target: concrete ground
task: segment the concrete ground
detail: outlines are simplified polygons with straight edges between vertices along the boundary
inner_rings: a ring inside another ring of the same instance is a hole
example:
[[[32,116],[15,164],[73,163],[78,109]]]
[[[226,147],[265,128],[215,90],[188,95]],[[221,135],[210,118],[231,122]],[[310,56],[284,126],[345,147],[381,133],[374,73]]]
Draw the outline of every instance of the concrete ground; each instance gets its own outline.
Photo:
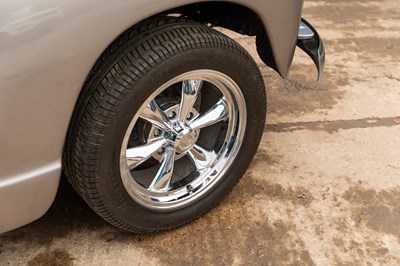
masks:
[[[309,59],[301,52],[297,51],[290,78],[284,81],[274,72],[263,65],[256,55],[252,38],[235,36],[256,58],[268,86],[269,114],[260,148],[251,166],[240,183],[219,206],[198,220],[174,231],[150,236],[132,235],[109,226],[91,211],[66,183],[62,184],[56,201],[48,213],[38,221],[0,237],[0,265],[7,265],[91,265],[165,265],[188,264],[332,265],[400,265],[400,9],[398,0],[335,0],[307,0],[305,6],[304,15],[317,26],[325,41],[327,56],[326,68],[323,79],[318,83],[314,81],[316,74]]]

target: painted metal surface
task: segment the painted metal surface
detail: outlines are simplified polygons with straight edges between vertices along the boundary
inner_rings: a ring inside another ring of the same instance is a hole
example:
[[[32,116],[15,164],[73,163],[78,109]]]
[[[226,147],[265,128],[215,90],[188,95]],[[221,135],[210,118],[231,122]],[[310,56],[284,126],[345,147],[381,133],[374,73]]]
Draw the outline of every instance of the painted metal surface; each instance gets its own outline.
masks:
[[[39,218],[47,211],[54,199],[58,188],[58,179],[56,178],[59,174],[59,170],[61,166],[61,161],[59,160],[49,164],[21,174],[5,180],[2,180],[0,190],[0,233],[5,232],[24,225],[34,220]]]
[[[168,9],[196,2],[195,0],[173,0],[165,1],[151,0],[141,1],[127,0],[111,1],[88,0],[84,1],[72,0],[5,0],[0,2],[0,195],[6,195],[10,190],[9,182],[20,176],[61,160],[64,141],[74,106],[86,77],[102,51],[122,32],[136,23],[150,16]],[[294,51],[296,42],[303,0],[231,0],[246,6],[258,13],[268,32],[279,70],[283,76],[287,75]],[[33,189],[20,182],[19,194],[27,201],[37,201],[38,207],[36,213],[31,215],[31,220],[38,218],[39,210],[45,211],[52,203],[61,172],[61,163],[57,168],[36,177],[42,180],[43,186],[34,186],[35,193],[25,193]],[[28,205],[21,205],[19,212],[11,213],[8,205],[1,210],[0,217],[6,215],[14,215],[14,220],[28,212]],[[49,197],[36,197],[48,192]],[[24,222],[30,221],[25,217]]]

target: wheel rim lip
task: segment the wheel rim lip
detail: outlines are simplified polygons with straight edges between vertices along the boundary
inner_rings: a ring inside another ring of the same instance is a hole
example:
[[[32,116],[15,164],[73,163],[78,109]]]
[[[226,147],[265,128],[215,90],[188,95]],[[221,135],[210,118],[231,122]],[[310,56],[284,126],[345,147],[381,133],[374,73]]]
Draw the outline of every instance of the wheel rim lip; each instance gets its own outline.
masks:
[[[221,72],[208,69],[200,69],[181,74],[165,83],[152,93],[144,102],[133,117],[125,134],[121,148],[120,157],[120,172],[122,181],[126,190],[133,200],[144,207],[156,211],[165,212],[180,209],[192,204],[204,196],[209,192],[220,182],[235,160],[242,144],[245,132],[247,112],[244,97],[238,85],[232,78]],[[195,192],[190,193],[186,190],[187,185],[171,191],[163,192],[156,192],[146,189],[137,182],[132,175],[127,165],[126,154],[127,145],[133,129],[147,104],[163,91],[175,83],[190,79],[202,80],[210,83],[216,87],[222,94],[228,104],[228,128],[224,142],[212,164],[207,171],[188,184],[192,186]]]

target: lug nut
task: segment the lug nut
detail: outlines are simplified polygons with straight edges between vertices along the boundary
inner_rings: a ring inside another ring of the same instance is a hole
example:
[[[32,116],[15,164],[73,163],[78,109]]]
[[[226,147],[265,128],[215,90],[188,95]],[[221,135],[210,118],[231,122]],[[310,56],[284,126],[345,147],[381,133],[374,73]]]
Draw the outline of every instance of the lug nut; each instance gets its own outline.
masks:
[[[189,120],[193,118],[193,114],[191,111],[187,116],[187,120]]]
[[[169,116],[170,119],[172,119],[176,117],[176,112],[172,111]]]
[[[154,137],[155,135],[156,137],[160,135],[161,131],[157,129],[156,129],[154,133]]]
[[[164,153],[165,152],[165,148],[161,148],[158,152],[159,155],[160,153],[160,155]]]

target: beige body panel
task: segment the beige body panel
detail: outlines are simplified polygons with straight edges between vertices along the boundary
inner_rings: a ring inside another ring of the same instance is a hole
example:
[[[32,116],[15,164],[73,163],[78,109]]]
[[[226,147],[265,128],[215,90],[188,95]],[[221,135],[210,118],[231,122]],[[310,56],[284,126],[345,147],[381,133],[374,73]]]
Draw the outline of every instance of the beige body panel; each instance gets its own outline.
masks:
[[[122,32],[136,23],[150,16],[168,9],[196,2],[197,1],[173,0],[164,1],[154,0],[139,1],[135,0],[104,1],[92,0],[81,1],[20,0],[5,0],[0,2],[0,196],[3,205],[5,195],[14,195],[8,198],[9,205],[0,207],[0,218],[9,215],[6,226],[0,220],[0,232],[20,226],[41,216],[51,204],[55,195],[61,171],[61,160],[64,141],[74,107],[85,79],[96,60],[105,48]],[[303,0],[232,0],[231,2],[241,4],[255,11],[262,20],[269,35],[277,66],[282,75],[286,76],[291,63],[296,42]],[[17,197],[23,197],[24,201],[12,206]],[[18,208],[19,212],[12,212],[9,208]],[[57,167],[45,168],[50,164]],[[30,182],[36,186],[26,186]],[[39,185],[35,180],[42,180]]]

